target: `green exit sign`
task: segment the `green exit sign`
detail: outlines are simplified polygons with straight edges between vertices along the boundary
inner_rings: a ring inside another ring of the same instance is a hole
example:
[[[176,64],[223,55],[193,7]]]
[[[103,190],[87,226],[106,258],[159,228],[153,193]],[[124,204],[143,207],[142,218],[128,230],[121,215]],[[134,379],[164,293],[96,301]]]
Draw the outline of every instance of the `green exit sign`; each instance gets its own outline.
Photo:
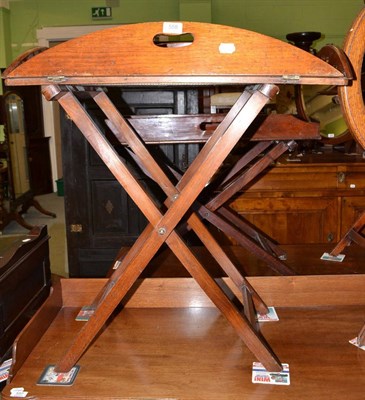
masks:
[[[107,19],[112,17],[112,8],[110,7],[92,7],[91,9],[92,19]]]

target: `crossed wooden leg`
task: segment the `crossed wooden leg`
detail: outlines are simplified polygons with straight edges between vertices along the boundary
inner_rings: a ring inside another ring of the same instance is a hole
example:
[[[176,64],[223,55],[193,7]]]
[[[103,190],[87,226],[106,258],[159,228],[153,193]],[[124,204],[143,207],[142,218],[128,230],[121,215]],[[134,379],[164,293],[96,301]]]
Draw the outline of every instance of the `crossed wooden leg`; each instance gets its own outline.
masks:
[[[364,325],[360,331],[357,337],[357,342],[359,346],[365,346],[365,323]]]
[[[361,233],[365,226],[365,211],[360,216],[346,233],[330,253],[331,255],[336,256],[342,252],[346,246],[349,246],[353,242],[359,245],[365,249],[365,237]],[[359,346],[365,345],[365,323],[363,327],[357,337],[357,342]]]
[[[251,225],[228,205],[230,200],[285,152],[296,148],[296,143],[293,138],[300,140],[307,139],[315,140],[320,138],[318,127],[312,123],[301,121],[288,115],[276,115],[272,114],[267,116],[260,115],[250,127],[246,141],[253,147],[246,151],[227,173],[226,168],[219,172],[204,190],[199,199],[194,205],[194,210],[213,225],[228,236],[234,238],[237,243],[263,261],[274,271],[282,275],[295,275],[295,271],[288,267],[282,260],[286,260],[286,254],[279,246],[255,227]],[[146,143],[161,143],[165,140],[170,140],[173,133],[180,140],[205,141],[216,126],[222,121],[224,116],[220,115],[166,116],[153,116],[149,118],[138,116],[129,117],[128,122]],[[128,144],[123,134],[108,118],[105,122],[124,145]],[[181,180],[181,173],[158,156],[157,157],[164,166],[177,180]],[[130,154],[146,175],[156,181],[145,167],[140,159],[130,150]]]
[[[287,255],[268,238],[262,235],[248,224],[233,210],[226,205],[228,201],[270,165],[274,159],[275,160],[294,145],[294,141],[277,143],[268,152],[251,166],[246,169],[246,165],[254,159],[258,154],[258,152],[272,145],[272,142],[266,141],[258,144],[247,154],[240,159],[224,180],[218,193],[207,202],[204,207],[200,207],[199,214],[218,228],[234,239],[245,248],[247,248],[254,254],[267,263],[270,268],[282,275],[295,275],[295,272],[281,261]]]
[[[338,255],[343,251],[345,247],[349,245],[353,242],[365,248],[365,237],[360,233],[365,226],[365,212],[360,215],[360,216],[342,238],[331,252],[330,254],[334,256]]]
[[[205,245],[219,261],[223,265],[227,264],[234,281],[244,289],[244,295],[251,291],[255,294],[242,277],[234,268],[219,246],[207,232],[200,220],[191,208],[199,195],[266,102],[278,91],[274,85],[263,85],[250,90],[246,90],[231,111],[218,127],[176,186],[172,185],[165,175],[156,166],[142,142],[131,130],[124,130],[123,135],[128,137],[129,144],[148,170],[152,174],[168,196],[165,202],[166,211],[164,213],[128,169],[114,149],[106,139],[70,90],[64,93],[54,86],[44,89],[44,93],[47,98],[56,98],[84,135],[94,149],[103,160],[113,174],[147,218],[149,223],[130,250],[120,262],[119,268],[115,270],[102,294],[98,296],[99,300],[93,316],[84,326],[56,367],[58,371],[68,371],[79,359],[101,328],[163,243],[167,244],[181,262],[217,307],[222,312],[244,342],[268,370],[277,371],[282,370],[281,363],[268,344],[246,315],[242,315],[204,268],[188,247],[175,229],[178,223],[188,214],[188,224],[194,229]],[[115,126],[123,125],[123,119],[114,109],[103,92],[99,92],[93,96],[96,101],[113,121]]]

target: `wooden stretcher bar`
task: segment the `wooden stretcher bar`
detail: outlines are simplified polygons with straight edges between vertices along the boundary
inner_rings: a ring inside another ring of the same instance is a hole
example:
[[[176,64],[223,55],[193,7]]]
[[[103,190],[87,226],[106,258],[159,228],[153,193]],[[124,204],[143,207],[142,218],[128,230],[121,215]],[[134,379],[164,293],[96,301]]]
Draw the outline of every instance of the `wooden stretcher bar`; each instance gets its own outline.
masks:
[[[135,130],[143,140],[145,144],[190,143],[205,143],[210,137],[214,131],[224,118],[226,114],[203,114],[201,115],[151,115],[147,116],[133,115],[127,117],[127,121]],[[253,125],[242,138],[243,142],[275,141],[306,140],[320,140],[318,124],[313,122],[306,122],[299,119],[292,115],[276,114],[269,114],[267,115],[259,115]],[[110,120],[106,120],[107,125],[115,132],[115,128]],[[127,143],[122,139],[122,145]]]

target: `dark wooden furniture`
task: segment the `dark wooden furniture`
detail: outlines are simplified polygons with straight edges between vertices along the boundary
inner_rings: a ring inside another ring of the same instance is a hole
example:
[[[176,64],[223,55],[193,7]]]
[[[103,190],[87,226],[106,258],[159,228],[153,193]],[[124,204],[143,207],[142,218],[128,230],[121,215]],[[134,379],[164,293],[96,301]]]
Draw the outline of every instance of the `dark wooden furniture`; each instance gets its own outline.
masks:
[[[28,152],[29,170],[32,181],[32,189],[35,196],[51,193],[53,192],[52,171],[50,160],[49,138],[44,130],[42,103],[42,97],[40,88],[31,86],[21,86],[16,89],[17,94],[22,98],[24,107],[24,116],[28,148]],[[12,91],[12,88],[6,86],[3,80],[3,94]]]
[[[361,155],[348,155],[330,151],[322,154],[307,154],[299,157],[296,153],[284,155],[233,200],[230,205],[235,210],[245,219],[256,226],[270,237],[274,238],[280,245],[287,244],[336,243],[347,231],[365,208],[365,162]]]
[[[9,355],[9,352],[16,337],[35,312],[49,295],[51,283],[51,278],[49,258],[49,250],[47,226],[33,228],[27,235],[12,237],[5,237],[0,239],[0,360]]]
[[[0,119],[4,126],[4,131],[5,139],[2,145],[2,154],[3,159],[6,164],[8,174],[6,188],[7,202],[2,201],[0,230],[2,231],[8,223],[14,220],[27,229],[33,228],[22,216],[32,206],[42,213],[55,218],[55,214],[44,209],[35,198],[36,193],[33,189],[33,182],[29,165],[29,138],[27,132],[24,101],[18,93],[13,91],[9,91],[0,97]],[[47,160],[47,151],[42,156],[43,160]],[[40,158],[33,151],[33,157]],[[43,166],[44,162],[37,166],[39,167]]]
[[[32,189],[35,196],[43,195],[44,194],[53,193],[53,186],[51,172],[51,162],[49,145],[50,137],[38,137],[34,138],[30,138],[29,143],[29,162],[30,172],[32,179]]]
[[[146,217],[149,223],[128,252],[121,252],[113,266],[114,271],[93,302],[95,306],[93,316],[82,328],[56,366],[56,371],[68,371],[78,361],[120,302],[127,294],[139,276],[163,244],[167,244],[176,256],[226,318],[233,329],[269,371],[282,371],[281,362],[257,328],[255,309],[266,310],[266,305],[244,276],[238,270],[203,224],[196,211],[196,205],[200,195],[267,102],[279,92],[276,84],[289,83],[346,85],[351,77],[348,68],[341,72],[322,60],[282,42],[251,32],[232,28],[194,23],[181,23],[185,31],[192,32],[195,42],[171,47],[168,42],[162,48],[151,40],[162,32],[166,34],[166,25],[157,22],[113,28],[60,45],[39,54],[23,63],[18,61],[5,72],[6,83],[44,85],[43,93],[48,100],[57,100],[116,178]],[[111,85],[133,86],[146,85],[209,85],[226,83],[248,84],[238,100],[215,130],[184,174],[175,181],[153,157],[143,140],[118,111],[104,88]],[[122,160],[107,137],[80,103],[79,98],[90,96],[114,128],[112,132],[118,142],[127,144],[137,162],[156,183],[166,196],[162,205],[140,183],[127,163]],[[187,223],[238,288],[244,311],[243,315],[198,260],[177,229],[180,223]],[[108,58],[104,64],[99,62],[108,42]],[[94,48],[85,61],[81,49],[89,49]],[[250,50],[245,44],[250,43]]]

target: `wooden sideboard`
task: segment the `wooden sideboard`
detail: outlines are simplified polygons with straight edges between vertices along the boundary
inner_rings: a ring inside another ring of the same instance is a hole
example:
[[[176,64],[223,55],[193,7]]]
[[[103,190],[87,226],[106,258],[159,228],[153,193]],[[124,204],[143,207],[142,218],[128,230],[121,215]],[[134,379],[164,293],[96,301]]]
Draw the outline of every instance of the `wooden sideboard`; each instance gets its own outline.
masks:
[[[16,337],[50,293],[51,281],[51,277],[49,257],[49,237],[47,231],[47,226],[34,227],[27,235],[10,236],[2,238],[0,244],[0,362],[9,357],[12,345]]]
[[[243,217],[252,223],[280,244],[323,243],[336,243],[365,208],[365,160],[360,156],[329,152],[322,154],[310,154],[302,156],[285,154],[274,164],[272,168],[257,179],[229,205]]]

